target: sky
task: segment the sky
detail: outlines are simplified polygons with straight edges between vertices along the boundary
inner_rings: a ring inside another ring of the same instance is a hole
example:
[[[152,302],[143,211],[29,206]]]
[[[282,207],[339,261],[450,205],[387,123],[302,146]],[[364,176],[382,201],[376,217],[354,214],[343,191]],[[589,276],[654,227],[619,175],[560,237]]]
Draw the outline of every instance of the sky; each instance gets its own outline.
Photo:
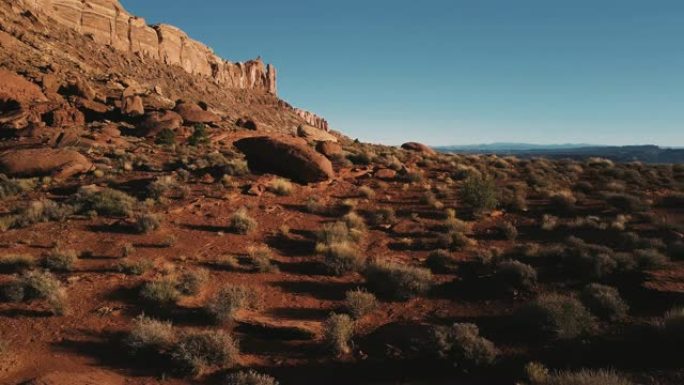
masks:
[[[248,1],[205,0],[120,0],[131,13],[144,17],[150,23],[166,23],[178,26],[228,60],[243,61],[260,56],[277,67],[279,96],[292,104],[326,117],[333,128],[355,138],[375,143],[396,144],[412,140],[434,145],[469,144],[497,142],[623,144],[653,144],[684,147],[684,0],[270,0]]]

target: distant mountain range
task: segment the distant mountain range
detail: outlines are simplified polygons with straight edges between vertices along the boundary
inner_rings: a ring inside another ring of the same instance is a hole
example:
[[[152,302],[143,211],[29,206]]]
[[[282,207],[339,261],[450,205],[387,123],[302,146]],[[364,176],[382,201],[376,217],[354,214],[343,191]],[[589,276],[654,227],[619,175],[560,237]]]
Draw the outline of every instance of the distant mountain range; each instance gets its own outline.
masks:
[[[647,163],[684,163],[684,148],[665,148],[653,145],[641,145],[619,146],[580,144],[559,144],[545,145],[522,143],[492,143],[490,144],[443,146],[434,147],[436,151],[452,153],[481,154],[514,155],[520,157],[545,157],[557,159],[566,158],[581,160],[590,157],[602,157],[618,162],[641,161]]]

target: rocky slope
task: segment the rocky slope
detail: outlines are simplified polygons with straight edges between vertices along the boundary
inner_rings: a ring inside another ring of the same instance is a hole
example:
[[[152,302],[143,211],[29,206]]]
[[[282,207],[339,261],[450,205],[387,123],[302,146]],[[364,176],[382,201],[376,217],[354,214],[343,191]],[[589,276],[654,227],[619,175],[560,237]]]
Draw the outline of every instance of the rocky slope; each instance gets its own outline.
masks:
[[[178,28],[167,25],[148,26],[142,18],[131,15],[115,0],[31,0],[9,1],[2,1],[0,9],[1,63],[3,67],[23,74],[40,84],[45,74],[57,80],[52,82],[61,86],[75,72],[106,101],[107,97],[122,98],[114,92],[124,88],[141,96],[153,90],[167,104],[176,99],[187,99],[205,103],[224,117],[228,115],[246,115],[252,120],[258,120],[270,130],[289,131],[303,122],[327,130],[327,122],[314,114],[295,109],[276,97],[276,69],[259,59],[241,63],[234,63],[221,59],[207,46],[190,38]]]

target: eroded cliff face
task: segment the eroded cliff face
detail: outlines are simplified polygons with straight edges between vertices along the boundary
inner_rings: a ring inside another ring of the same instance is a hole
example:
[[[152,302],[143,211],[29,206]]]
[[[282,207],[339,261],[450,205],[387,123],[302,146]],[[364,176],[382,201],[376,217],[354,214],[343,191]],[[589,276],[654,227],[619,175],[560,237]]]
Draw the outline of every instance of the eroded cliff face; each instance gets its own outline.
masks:
[[[265,65],[261,59],[252,60],[242,63],[233,63],[219,57],[207,46],[188,37],[186,33],[176,27],[164,24],[153,26],[148,26],[144,19],[129,14],[117,0],[25,0],[28,5],[49,15],[58,22],[94,39],[98,43],[110,45],[119,50],[135,53],[173,65],[178,65],[190,73],[212,78],[219,84],[232,88],[257,90],[273,94],[277,93],[275,68],[271,65]]]

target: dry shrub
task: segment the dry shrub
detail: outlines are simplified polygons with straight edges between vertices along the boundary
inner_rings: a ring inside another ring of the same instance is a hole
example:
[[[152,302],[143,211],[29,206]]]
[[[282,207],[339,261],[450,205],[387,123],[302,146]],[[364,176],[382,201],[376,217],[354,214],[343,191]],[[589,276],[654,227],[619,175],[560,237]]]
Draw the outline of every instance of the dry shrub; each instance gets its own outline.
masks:
[[[324,339],[326,344],[335,355],[341,355],[351,353],[350,341],[354,333],[354,322],[347,314],[338,314],[332,313],[324,323]]]
[[[360,319],[371,313],[377,308],[378,304],[376,297],[371,293],[369,293],[362,289],[358,289],[354,290],[346,291],[345,308],[354,319]]]
[[[435,349],[443,359],[447,360],[455,367],[464,371],[493,364],[498,355],[498,350],[492,342],[480,336],[478,327],[474,324],[464,323],[457,323],[449,327],[439,327],[435,329]]]
[[[229,222],[229,228],[236,233],[241,234],[248,234],[256,230],[258,226],[257,221],[250,216],[246,208],[243,207],[239,209],[230,217]]]
[[[364,272],[366,283],[370,290],[378,295],[397,300],[407,300],[413,297],[424,294],[429,290],[432,285],[432,275],[430,270],[386,261],[375,261],[367,266]]]
[[[226,285],[221,288],[209,301],[205,306],[206,313],[218,324],[229,322],[233,320],[237,312],[241,310],[258,308],[260,304],[260,298],[256,291],[250,287],[238,285]]]
[[[587,309],[576,299],[572,297],[556,294],[543,294],[534,301],[524,306],[518,311],[517,320],[521,327],[528,329],[531,335],[535,335],[549,339],[570,339],[587,334],[595,329],[595,321]]]

